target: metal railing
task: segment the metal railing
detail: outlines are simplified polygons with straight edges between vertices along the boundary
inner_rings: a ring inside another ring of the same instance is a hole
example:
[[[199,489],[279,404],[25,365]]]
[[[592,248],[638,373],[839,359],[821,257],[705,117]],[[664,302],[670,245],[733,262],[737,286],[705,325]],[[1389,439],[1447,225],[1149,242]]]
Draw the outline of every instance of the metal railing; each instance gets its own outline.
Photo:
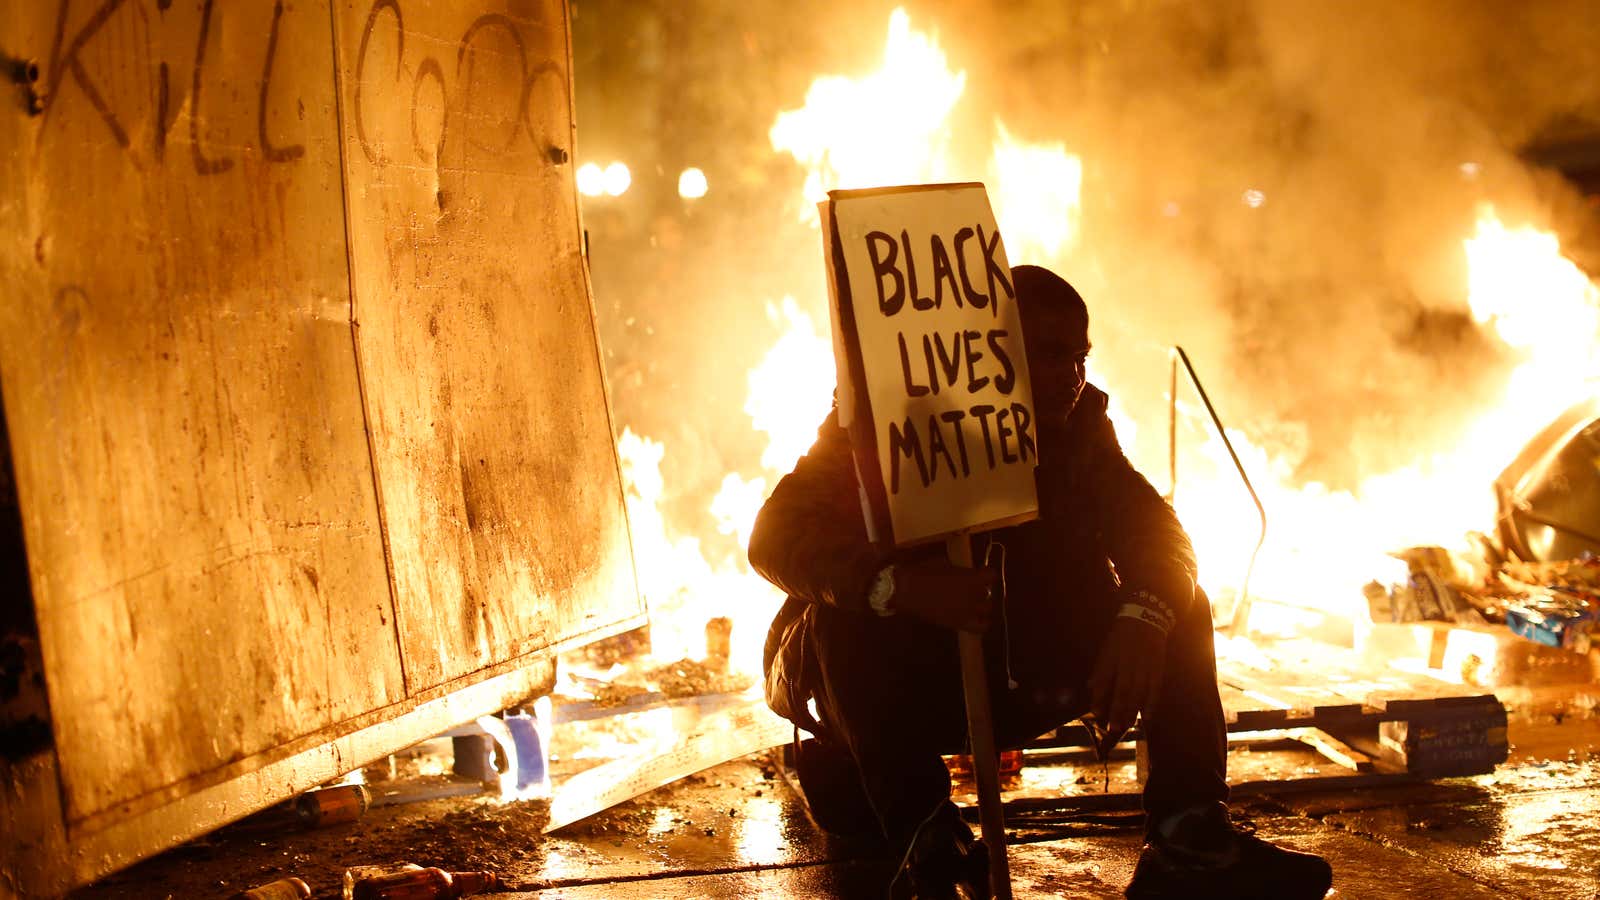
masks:
[[[1251,555],[1227,629],[1229,635],[1243,634],[1247,626],[1251,603],[1249,592],[1249,583],[1260,551],[1264,543],[1267,532],[1267,518],[1265,510],[1188,355],[1181,346],[1174,345],[1170,351],[1169,392],[1169,485],[1168,502],[1175,504],[1177,487],[1177,394],[1180,361],[1205,408],[1259,514],[1261,525],[1259,536]]]

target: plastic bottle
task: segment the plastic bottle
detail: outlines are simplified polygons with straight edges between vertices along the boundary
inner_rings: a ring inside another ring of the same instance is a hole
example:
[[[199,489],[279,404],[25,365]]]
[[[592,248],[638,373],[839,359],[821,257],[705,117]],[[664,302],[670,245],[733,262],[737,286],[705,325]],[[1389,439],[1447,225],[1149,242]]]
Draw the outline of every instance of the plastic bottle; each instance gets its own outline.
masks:
[[[418,870],[398,872],[360,880],[354,883],[351,900],[453,900],[500,887],[499,878],[490,872],[448,872],[438,868],[426,868]]]
[[[303,880],[293,877],[278,880],[238,892],[230,896],[228,900],[308,900],[312,895],[311,889]]]

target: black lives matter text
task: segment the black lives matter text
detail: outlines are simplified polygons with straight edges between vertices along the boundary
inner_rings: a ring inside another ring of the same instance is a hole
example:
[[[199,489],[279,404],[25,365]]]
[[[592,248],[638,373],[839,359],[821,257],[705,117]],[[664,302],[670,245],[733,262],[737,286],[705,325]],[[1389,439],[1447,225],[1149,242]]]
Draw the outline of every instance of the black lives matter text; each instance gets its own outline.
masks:
[[[926,489],[941,477],[960,479],[1004,465],[1027,463],[1037,457],[1032,413],[1026,404],[1010,400],[1018,380],[1014,357],[1020,350],[1006,328],[949,327],[950,318],[917,315],[952,305],[961,309],[988,310],[991,318],[998,318],[1001,304],[1016,299],[1009,271],[999,253],[1001,237],[979,225],[957,229],[948,239],[936,232],[914,246],[908,230],[896,237],[881,231],[868,232],[865,239],[876,285],[879,313],[899,325],[896,335],[903,385],[907,398],[939,397],[940,408],[888,423],[881,443],[890,459],[890,494],[899,494],[903,468],[910,466],[917,482]]]

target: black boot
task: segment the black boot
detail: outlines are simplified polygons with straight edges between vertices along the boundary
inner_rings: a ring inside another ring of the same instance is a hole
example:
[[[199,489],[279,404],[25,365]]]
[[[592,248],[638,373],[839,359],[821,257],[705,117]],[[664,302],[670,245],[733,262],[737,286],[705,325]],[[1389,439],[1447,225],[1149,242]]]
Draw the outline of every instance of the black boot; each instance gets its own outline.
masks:
[[[1331,866],[1320,856],[1281,848],[1235,828],[1229,820],[1226,807],[1221,803],[1184,813],[1169,829],[1152,828],[1125,895],[1132,900],[1155,898],[1228,898],[1232,900],[1321,900],[1332,884]]]
[[[987,900],[991,897],[987,849],[981,840],[975,838],[954,804],[946,799],[917,829],[890,887],[890,900]]]

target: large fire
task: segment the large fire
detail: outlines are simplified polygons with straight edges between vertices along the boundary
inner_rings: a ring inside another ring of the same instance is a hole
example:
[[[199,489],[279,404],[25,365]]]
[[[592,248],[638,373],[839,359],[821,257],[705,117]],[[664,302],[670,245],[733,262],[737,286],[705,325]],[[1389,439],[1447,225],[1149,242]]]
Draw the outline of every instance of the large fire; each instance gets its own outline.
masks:
[[[1249,582],[1252,607],[1251,628],[1272,632],[1330,615],[1354,621],[1366,616],[1361,585],[1405,569],[1389,552],[1418,544],[1460,545],[1468,528],[1487,529],[1493,522],[1492,480],[1533,433],[1567,405],[1593,392],[1600,361],[1600,294],[1547,233],[1504,224],[1491,206],[1483,207],[1474,235],[1462,237],[1470,286],[1461,303],[1519,360],[1497,397],[1487,399],[1465,438],[1446,451],[1417,453],[1409,465],[1366,478],[1353,490],[1337,491],[1293,477],[1293,460],[1275,458],[1245,432],[1228,432],[1270,515],[1271,531]],[[774,151],[791,155],[805,170],[802,206],[808,210],[828,189],[948,180],[985,180],[1012,259],[1053,265],[1072,279],[1071,254],[1078,241],[1082,191],[1094,191],[1094,179],[1064,143],[1021,142],[999,121],[985,166],[969,171],[953,157],[951,115],[961,100],[968,76],[952,69],[934,36],[914,30],[905,11],[891,16],[883,64],[862,78],[817,77],[801,109],[778,113],[769,135]],[[703,656],[703,623],[713,615],[734,616],[735,668],[756,670],[762,630],[780,597],[738,560],[713,566],[693,536],[671,537],[657,506],[664,445],[628,431],[620,440],[640,580],[652,611],[654,653],[660,658]],[[785,333],[748,379],[747,413],[754,428],[770,436],[760,478],[728,474],[710,509],[721,529],[744,542],[761,501],[809,444],[830,400],[834,376],[824,297],[785,298],[769,307]],[[1214,437],[1186,451],[1174,498],[1179,514],[1196,541],[1205,585],[1216,602],[1233,603],[1257,540],[1259,522],[1221,441]],[[1178,413],[1190,434],[1207,429],[1203,410],[1180,387]],[[1113,416],[1124,444],[1131,447],[1135,427],[1164,434],[1166,421],[1136,422],[1114,407]],[[1136,460],[1160,487],[1166,460]]]
[[[966,75],[949,71],[944,53],[931,37],[912,30],[907,12],[897,8],[891,15],[883,66],[860,80],[831,75],[814,80],[802,109],[779,113],[769,134],[774,150],[789,153],[807,169],[803,194],[812,203],[825,199],[827,190],[949,180],[951,175],[950,150],[953,137],[948,118],[965,89]]]
[[[1316,484],[1295,484],[1284,461],[1272,459],[1241,432],[1230,432],[1272,518],[1271,532],[1252,583],[1252,593],[1290,606],[1258,608],[1251,622],[1256,628],[1291,627],[1303,620],[1292,608],[1313,608],[1359,619],[1362,584],[1398,566],[1389,552],[1417,545],[1458,546],[1469,528],[1488,530],[1494,521],[1494,502],[1489,486],[1531,436],[1568,406],[1594,393],[1600,370],[1600,292],[1561,252],[1555,236],[1529,228],[1507,228],[1490,207],[1482,208],[1474,235],[1463,240],[1469,277],[1468,301],[1474,317],[1519,357],[1497,396],[1486,398],[1462,440],[1444,452],[1417,455],[1409,466],[1366,478],[1354,492],[1332,492]],[[1214,578],[1244,571],[1257,527],[1254,509],[1242,503],[1220,440],[1202,448],[1215,474],[1209,479],[1185,480],[1177,497],[1177,509],[1194,537],[1206,574]],[[1214,594],[1228,594],[1234,585],[1207,583]]]
[[[758,672],[764,630],[782,597],[738,559],[718,565],[706,559],[700,539],[693,536],[669,537],[669,529],[659,507],[665,488],[660,468],[666,451],[665,445],[625,429],[618,443],[640,585],[650,610],[652,654],[660,659],[701,658],[706,654],[704,624],[713,617],[733,619],[731,668],[745,672]],[[789,470],[811,444],[817,427],[830,406],[834,374],[831,342],[792,298],[785,297],[768,311],[785,332],[760,365],[748,374],[749,396],[745,409],[754,428],[769,437],[760,462],[768,477],[746,479],[730,471],[708,509],[722,533],[736,536],[740,547],[747,545],[754,518],[778,477]]]

